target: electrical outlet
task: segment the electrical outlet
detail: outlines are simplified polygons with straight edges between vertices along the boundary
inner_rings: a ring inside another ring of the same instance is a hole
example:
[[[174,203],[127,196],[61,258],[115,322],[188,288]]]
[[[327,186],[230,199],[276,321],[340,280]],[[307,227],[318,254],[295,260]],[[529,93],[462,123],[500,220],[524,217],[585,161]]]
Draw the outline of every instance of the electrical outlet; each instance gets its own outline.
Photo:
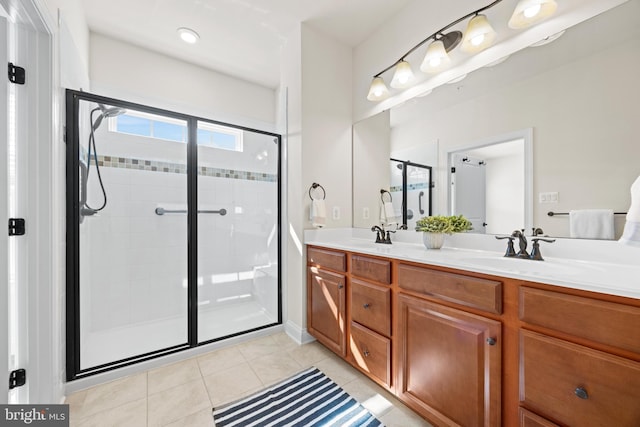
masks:
[[[333,220],[339,220],[340,218],[340,207],[338,206],[334,206],[332,212],[332,216]]]
[[[362,217],[365,221],[366,220],[370,218],[370,211],[368,207],[364,207],[362,213]]]

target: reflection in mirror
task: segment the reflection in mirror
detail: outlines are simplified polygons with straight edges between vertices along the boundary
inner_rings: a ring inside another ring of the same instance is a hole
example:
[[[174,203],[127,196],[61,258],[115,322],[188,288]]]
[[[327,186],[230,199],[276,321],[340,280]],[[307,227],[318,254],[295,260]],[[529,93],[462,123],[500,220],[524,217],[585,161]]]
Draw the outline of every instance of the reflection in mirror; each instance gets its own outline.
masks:
[[[611,209],[615,212],[626,212],[630,203],[630,186],[640,174],[640,146],[637,141],[637,101],[640,97],[640,54],[640,30],[635,17],[640,16],[640,1],[630,1],[570,28],[552,43],[528,48],[512,55],[504,63],[474,71],[462,82],[441,86],[424,98],[415,98],[386,112],[390,128],[383,130],[390,139],[383,144],[390,149],[375,167],[365,164],[368,147],[362,143],[353,151],[354,201],[363,196],[355,181],[372,180],[377,188],[384,188],[383,180],[388,179],[389,157],[434,166],[433,214],[448,214],[451,204],[449,197],[449,153],[466,149],[475,141],[486,141],[493,136],[510,134],[519,129],[532,128],[532,205],[524,210],[531,220],[518,228],[533,226],[542,228],[546,234],[556,237],[570,237],[569,215],[547,216],[549,211],[562,212],[584,209]],[[624,215],[615,215],[615,238],[620,238],[624,225]],[[362,214],[354,202],[354,227],[362,226]],[[504,228],[485,232],[510,232],[514,225],[505,223]],[[544,193],[557,193],[557,198],[543,198]],[[495,206],[504,212],[510,205]],[[378,120],[375,116],[359,123]],[[602,37],[602,34],[615,34],[615,37]]]
[[[531,184],[532,182],[531,129],[493,138],[488,142],[478,143],[463,149],[451,150],[448,155],[450,215],[465,215],[473,224],[473,233],[490,234],[510,234],[513,230],[522,229],[528,230],[533,228],[530,215],[532,200]]]
[[[415,229],[416,221],[422,217],[432,215],[432,167],[428,166],[392,158],[390,163],[391,171],[391,187],[390,191],[393,197],[393,204],[396,215],[400,220],[402,225],[406,225],[409,230]]]

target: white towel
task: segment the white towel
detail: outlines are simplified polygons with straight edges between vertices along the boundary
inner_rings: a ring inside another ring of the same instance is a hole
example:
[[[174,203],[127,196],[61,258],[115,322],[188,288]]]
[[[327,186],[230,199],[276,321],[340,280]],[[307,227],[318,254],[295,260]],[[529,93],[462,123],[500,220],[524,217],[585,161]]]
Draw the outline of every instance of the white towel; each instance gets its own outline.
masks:
[[[634,222],[626,221],[624,229],[623,234],[619,240],[619,242],[632,246],[640,247],[640,222]]]
[[[614,240],[614,218],[613,210],[609,209],[589,209],[587,210],[572,210],[569,212],[570,220],[570,237],[574,238],[591,239],[599,239]]]
[[[625,244],[640,247],[640,175],[634,182],[631,187],[631,204],[627,214],[623,234],[619,241]]]
[[[397,221],[394,208],[392,202],[385,202],[381,205],[380,216],[380,223],[387,225],[397,224]]]
[[[313,227],[321,228],[326,225],[326,205],[324,200],[320,199],[313,199],[310,208],[310,219]]]

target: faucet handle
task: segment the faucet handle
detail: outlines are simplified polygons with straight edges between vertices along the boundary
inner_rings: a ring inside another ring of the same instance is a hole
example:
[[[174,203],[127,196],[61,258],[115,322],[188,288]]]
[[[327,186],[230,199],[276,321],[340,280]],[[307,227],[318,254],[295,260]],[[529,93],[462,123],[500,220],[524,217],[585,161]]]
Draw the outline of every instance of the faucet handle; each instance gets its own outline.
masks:
[[[530,259],[535,260],[543,261],[544,259],[541,254],[539,243],[539,241],[548,242],[546,243],[551,243],[555,242],[555,239],[534,238],[532,239],[533,245],[533,247],[531,251],[530,258]]]
[[[507,249],[505,254],[504,257],[515,257],[516,253],[514,247],[514,241],[515,237],[513,236],[495,236],[496,239],[501,240],[507,239],[509,240],[507,244]]]
[[[536,237],[536,238],[531,239],[534,244],[538,242],[539,241],[547,242],[548,243],[552,243],[556,241],[556,239],[550,239],[540,238]]]
[[[535,237],[539,235],[543,235],[544,233],[544,232],[541,228],[537,227],[533,227],[532,230],[532,237]]]

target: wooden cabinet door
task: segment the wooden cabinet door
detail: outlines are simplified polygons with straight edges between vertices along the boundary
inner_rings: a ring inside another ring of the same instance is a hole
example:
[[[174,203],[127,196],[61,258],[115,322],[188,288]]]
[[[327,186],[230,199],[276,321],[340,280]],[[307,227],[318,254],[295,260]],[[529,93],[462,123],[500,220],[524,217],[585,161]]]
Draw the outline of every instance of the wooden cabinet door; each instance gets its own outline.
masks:
[[[314,267],[308,267],[308,292],[307,325],[309,333],[326,346],[342,357],[346,357],[346,336],[345,332],[346,322],[345,310],[346,280],[344,275],[327,271]]]
[[[501,424],[501,326],[500,322],[404,295],[398,297],[397,363],[398,383],[397,394],[411,407],[439,426],[495,427]]]

